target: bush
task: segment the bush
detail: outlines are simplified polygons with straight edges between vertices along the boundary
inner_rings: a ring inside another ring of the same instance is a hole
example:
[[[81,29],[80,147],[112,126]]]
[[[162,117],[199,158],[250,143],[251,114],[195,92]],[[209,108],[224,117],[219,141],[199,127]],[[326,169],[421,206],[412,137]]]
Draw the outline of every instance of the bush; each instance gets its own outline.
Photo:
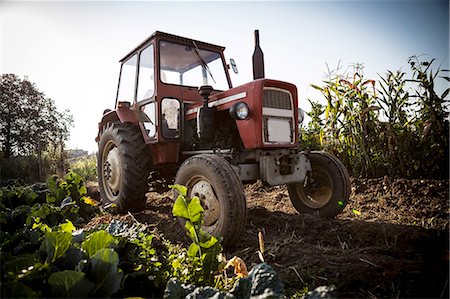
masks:
[[[55,159],[45,153],[40,159],[36,156],[16,156],[8,158],[4,158],[0,159],[0,186],[5,184],[11,180],[18,180],[24,183],[28,183],[41,182],[45,180],[45,178],[54,173],[62,173],[65,171],[60,166],[60,158]]]

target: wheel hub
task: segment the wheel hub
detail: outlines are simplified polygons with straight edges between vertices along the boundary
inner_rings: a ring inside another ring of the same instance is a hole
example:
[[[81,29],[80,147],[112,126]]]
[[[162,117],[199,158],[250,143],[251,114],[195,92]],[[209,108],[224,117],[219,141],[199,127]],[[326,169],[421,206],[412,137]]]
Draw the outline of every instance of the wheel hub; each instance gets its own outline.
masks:
[[[103,176],[107,184],[113,195],[117,195],[120,189],[121,176],[120,161],[118,149],[115,147],[109,151],[106,159],[103,166]]]
[[[191,188],[191,193],[189,197],[198,196],[204,209],[203,225],[207,227],[214,225],[219,219],[220,215],[220,204],[210,183],[204,178],[199,178],[194,183]]]
[[[309,179],[305,186],[304,185],[305,194],[308,200],[303,203],[312,208],[320,208],[326,205],[330,201],[332,194],[332,183],[331,179],[327,173],[321,169],[315,169],[313,172],[313,176]]]

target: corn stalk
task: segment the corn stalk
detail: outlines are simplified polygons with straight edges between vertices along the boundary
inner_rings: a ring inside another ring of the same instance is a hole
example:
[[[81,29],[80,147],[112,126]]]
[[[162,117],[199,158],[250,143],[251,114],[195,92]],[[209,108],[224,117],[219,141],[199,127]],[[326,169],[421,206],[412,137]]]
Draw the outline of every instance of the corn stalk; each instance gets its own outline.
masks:
[[[324,81],[324,86],[311,85],[322,93],[326,100],[324,137],[322,146],[338,155],[351,170],[352,173],[357,173],[366,176],[374,174],[375,169],[372,156],[378,154],[378,150],[373,142],[377,134],[377,125],[376,121],[378,117],[375,96],[375,81],[371,80],[365,80],[362,74],[362,66],[358,64],[353,73],[348,73],[333,75]]]

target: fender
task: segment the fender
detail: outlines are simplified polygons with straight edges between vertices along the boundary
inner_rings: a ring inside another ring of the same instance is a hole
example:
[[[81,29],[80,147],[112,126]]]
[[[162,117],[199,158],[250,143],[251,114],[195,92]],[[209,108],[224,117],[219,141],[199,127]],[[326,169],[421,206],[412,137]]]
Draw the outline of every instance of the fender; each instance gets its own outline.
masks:
[[[98,134],[95,140],[98,143],[103,128],[106,123],[114,122],[127,123],[138,123],[139,121],[138,115],[135,111],[125,107],[120,107],[116,109],[108,111],[106,110],[101,120],[98,125]]]

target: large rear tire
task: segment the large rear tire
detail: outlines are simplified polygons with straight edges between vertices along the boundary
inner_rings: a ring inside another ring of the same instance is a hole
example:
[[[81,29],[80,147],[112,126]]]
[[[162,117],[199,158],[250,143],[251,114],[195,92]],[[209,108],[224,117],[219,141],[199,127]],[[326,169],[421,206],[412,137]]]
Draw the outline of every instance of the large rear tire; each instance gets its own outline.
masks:
[[[350,179],[347,170],[340,160],[332,155],[325,152],[313,151],[309,155],[312,170],[310,176],[302,183],[288,184],[288,192],[292,203],[298,212],[317,215],[319,217],[333,217],[339,214],[344,208],[349,200],[350,192]]]
[[[97,160],[97,170],[100,194],[103,204],[116,204],[118,213],[125,213],[129,211],[136,212],[141,210],[145,207],[146,199],[146,193],[148,189],[147,179],[151,162],[150,156],[138,126],[128,123],[119,124],[117,123],[110,123],[105,126],[99,141],[99,148]]]
[[[187,197],[191,198],[195,196],[199,197],[204,208],[203,229],[216,237],[222,237],[222,245],[228,247],[235,245],[238,242],[246,224],[246,202],[242,183],[228,162],[224,159],[215,155],[209,154],[203,154],[188,158],[180,167],[175,178],[175,183],[188,187]]]

